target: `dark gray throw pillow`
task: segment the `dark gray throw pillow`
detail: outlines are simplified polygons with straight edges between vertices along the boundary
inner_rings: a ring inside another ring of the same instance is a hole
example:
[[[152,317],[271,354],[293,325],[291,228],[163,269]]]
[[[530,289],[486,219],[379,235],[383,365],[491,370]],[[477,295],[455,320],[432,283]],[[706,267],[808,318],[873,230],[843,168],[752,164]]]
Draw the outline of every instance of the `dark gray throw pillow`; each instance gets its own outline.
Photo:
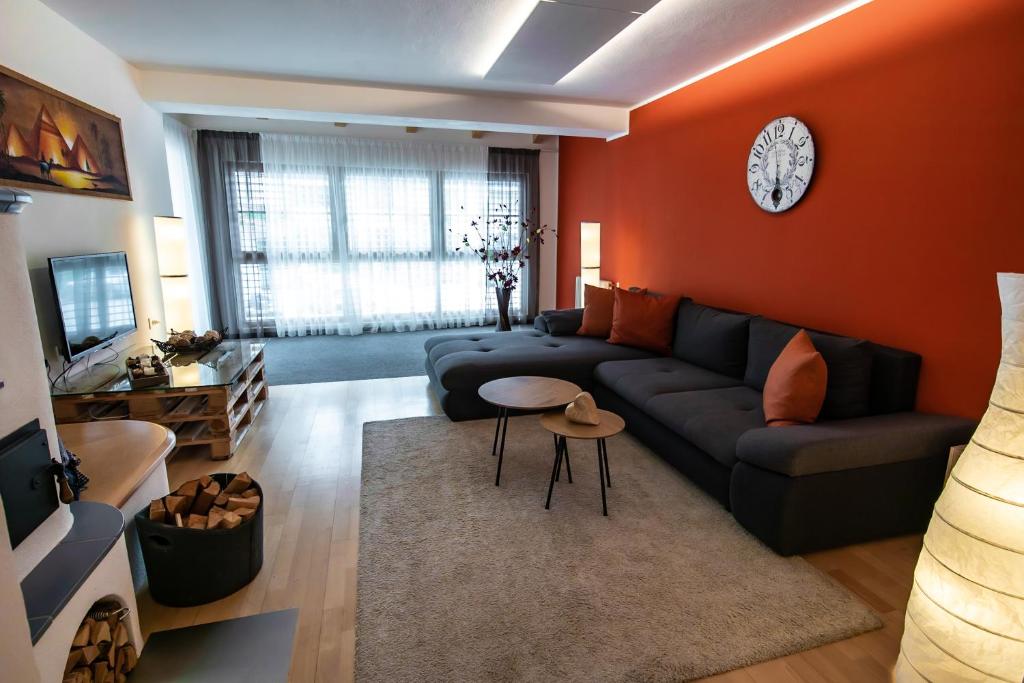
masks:
[[[811,339],[825,361],[828,372],[826,395],[820,419],[848,419],[869,415],[872,362],[872,357],[867,341],[807,330]],[[743,383],[762,391],[769,371],[784,347],[799,330],[799,328],[763,318],[754,318],[750,323],[747,365]]]
[[[698,366],[736,378],[743,378],[747,362],[749,324],[753,315],[729,312],[685,300],[680,305],[677,318],[675,339],[673,345],[673,356]]]
[[[554,336],[562,336],[575,335],[582,324],[583,312],[583,308],[579,309],[568,309],[544,311],[542,314],[546,322],[548,333]]]

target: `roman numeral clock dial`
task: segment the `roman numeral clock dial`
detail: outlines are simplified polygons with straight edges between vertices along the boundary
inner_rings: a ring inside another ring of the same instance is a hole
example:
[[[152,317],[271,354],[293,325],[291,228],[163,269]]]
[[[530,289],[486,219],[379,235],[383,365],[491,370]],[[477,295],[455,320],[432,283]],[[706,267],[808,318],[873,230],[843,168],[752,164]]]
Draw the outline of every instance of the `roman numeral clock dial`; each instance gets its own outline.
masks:
[[[806,125],[794,117],[781,117],[771,122],[760,132],[751,148],[747,166],[747,184],[754,201],[764,210],[773,213],[779,213],[790,209],[802,198],[808,187],[813,173],[815,158],[813,139]]]

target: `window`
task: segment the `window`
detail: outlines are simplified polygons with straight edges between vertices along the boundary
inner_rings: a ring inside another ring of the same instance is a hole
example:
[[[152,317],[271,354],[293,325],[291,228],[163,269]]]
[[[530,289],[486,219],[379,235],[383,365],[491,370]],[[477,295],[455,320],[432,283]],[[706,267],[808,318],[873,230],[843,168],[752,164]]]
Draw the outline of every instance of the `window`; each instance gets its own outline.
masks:
[[[426,174],[392,175],[380,175],[358,172],[345,174],[344,181],[345,210],[347,222],[347,245],[350,254],[354,256],[389,253],[412,255],[426,255],[432,251],[431,177]]]
[[[255,165],[240,166],[228,174],[228,195],[231,201],[232,212],[238,244],[234,251],[243,311],[246,321],[256,327],[260,327],[269,321],[272,302],[268,279],[266,250],[267,246],[266,207],[262,171]]]
[[[245,320],[256,327],[270,323],[275,301],[281,316],[304,317],[299,311],[309,311],[309,299],[351,299],[365,327],[398,315],[443,323],[469,311],[478,312],[480,321],[497,306],[492,284],[487,281],[478,256],[462,248],[462,233],[472,232],[471,221],[481,219],[480,232],[486,231],[489,218],[517,212],[521,186],[517,179],[486,180],[482,175],[427,171],[378,171],[338,167],[317,173],[290,172],[265,183],[262,168],[237,168],[228,176],[239,249],[237,264]],[[268,235],[268,213],[287,227]],[[513,301],[512,313],[519,314],[520,301]],[[273,271],[268,270],[268,250]]]

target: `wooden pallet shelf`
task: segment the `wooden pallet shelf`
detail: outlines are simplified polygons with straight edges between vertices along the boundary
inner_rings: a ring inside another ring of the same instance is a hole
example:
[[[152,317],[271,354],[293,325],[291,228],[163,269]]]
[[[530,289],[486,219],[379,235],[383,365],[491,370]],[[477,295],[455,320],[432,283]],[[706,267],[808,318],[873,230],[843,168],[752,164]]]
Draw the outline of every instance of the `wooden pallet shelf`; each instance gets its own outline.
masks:
[[[231,385],[143,390],[70,395],[54,395],[52,399],[57,423],[91,422],[101,420],[128,419],[148,421],[163,425],[175,432],[177,439],[176,452],[183,448],[204,447],[212,459],[221,460],[232,457],[268,398],[269,389],[266,381],[264,355],[260,349]]]

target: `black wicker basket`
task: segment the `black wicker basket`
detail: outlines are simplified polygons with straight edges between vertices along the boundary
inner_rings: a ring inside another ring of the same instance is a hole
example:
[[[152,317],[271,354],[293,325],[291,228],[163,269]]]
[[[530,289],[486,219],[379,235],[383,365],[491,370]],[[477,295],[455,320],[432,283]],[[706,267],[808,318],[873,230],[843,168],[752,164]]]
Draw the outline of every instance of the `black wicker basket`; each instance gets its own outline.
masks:
[[[260,571],[263,561],[263,493],[258,483],[253,481],[252,486],[259,491],[261,502],[254,515],[233,529],[191,529],[149,520],[148,506],[134,516],[147,573],[151,595],[156,602],[167,606],[182,607],[204,604],[226,597],[250,583]],[[236,475],[219,473],[210,475],[224,488]]]

